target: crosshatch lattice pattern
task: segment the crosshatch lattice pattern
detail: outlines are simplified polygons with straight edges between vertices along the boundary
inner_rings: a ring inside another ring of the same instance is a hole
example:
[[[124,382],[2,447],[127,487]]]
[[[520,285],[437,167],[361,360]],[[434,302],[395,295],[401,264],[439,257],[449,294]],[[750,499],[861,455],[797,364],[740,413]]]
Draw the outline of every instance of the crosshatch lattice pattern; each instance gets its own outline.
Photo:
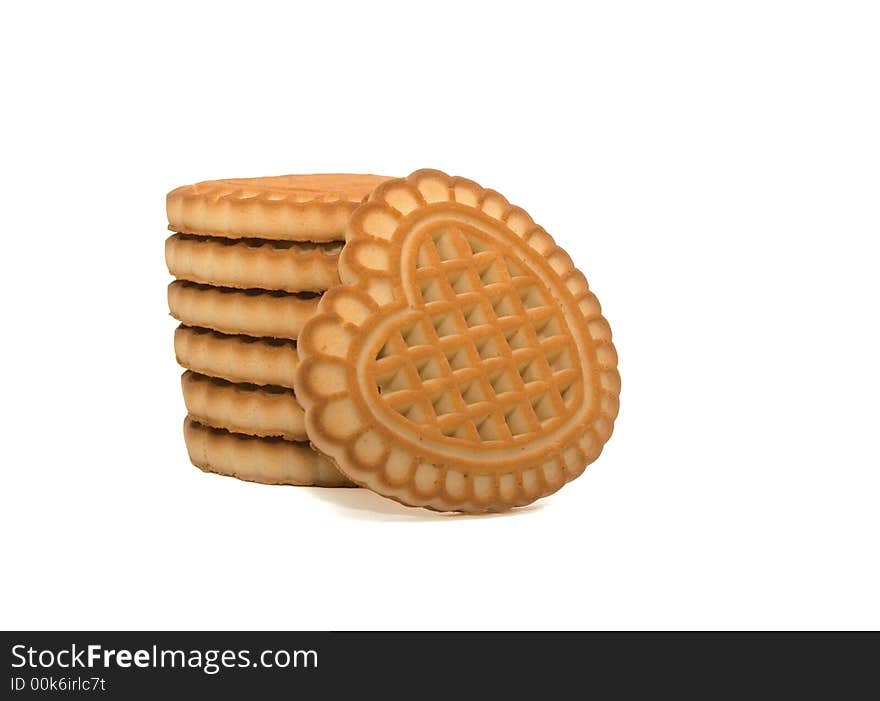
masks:
[[[544,287],[520,262],[494,249],[464,225],[444,224],[427,234],[418,251],[415,274],[422,302],[384,344],[373,367],[376,384],[384,401],[407,420],[442,435],[479,443],[528,439],[538,433],[553,429],[582,399],[577,351],[560,310]]]

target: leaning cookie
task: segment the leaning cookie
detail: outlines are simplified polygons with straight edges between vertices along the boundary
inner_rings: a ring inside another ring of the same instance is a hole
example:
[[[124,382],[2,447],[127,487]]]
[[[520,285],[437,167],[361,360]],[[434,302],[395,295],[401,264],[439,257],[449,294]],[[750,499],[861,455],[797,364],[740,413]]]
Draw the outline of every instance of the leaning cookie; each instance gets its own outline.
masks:
[[[522,208],[511,206],[504,197],[469,180],[427,170],[379,186],[351,218],[340,263],[342,285],[324,294],[317,311],[298,335],[297,397],[305,409],[308,438],[355,482],[403,503],[446,511],[491,511],[527,504],[553,492],[580,475],[596,459],[612,433],[621,383],[610,328],[585,278],[565,252]]]
[[[339,472],[330,460],[311,449],[307,443],[296,443],[277,438],[260,438],[207,427],[187,416],[184,422],[184,433],[186,446],[191,462],[202,470],[262,484],[332,487],[351,487],[356,486]]]

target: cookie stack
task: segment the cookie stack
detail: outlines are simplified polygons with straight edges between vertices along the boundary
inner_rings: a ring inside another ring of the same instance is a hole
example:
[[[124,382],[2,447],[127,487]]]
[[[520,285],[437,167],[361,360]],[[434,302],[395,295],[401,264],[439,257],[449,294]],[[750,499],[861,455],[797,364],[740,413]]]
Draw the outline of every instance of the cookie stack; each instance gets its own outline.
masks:
[[[298,358],[296,341],[306,321],[315,314],[322,293],[339,283],[337,264],[344,238],[344,229],[354,208],[385,178],[371,175],[323,174],[208,181],[175,189],[167,195],[168,228],[175,233],[166,240],[165,255],[169,272],[176,278],[167,288],[170,314],[180,322],[173,341],[178,362],[186,369],[181,379],[187,414],[183,431],[191,462],[202,469],[262,483],[332,486],[353,485],[327,458],[310,448],[294,381]]]
[[[619,405],[620,380],[610,328],[590,287],[567,253],[524,210],[473,181],[423,169],[406,178],[330,175],[216,181],[174,190],[167,198],[171,236],[165,245],[168,268],[178,279],[169,286],[170,313],[181,322],[175,341],[187,409],[186,442],[192,463],[207,470],[267,483],[362,486],[405,504],[444,511],[488,512],[528,504],[577,478],[599,455],[612,432]]]

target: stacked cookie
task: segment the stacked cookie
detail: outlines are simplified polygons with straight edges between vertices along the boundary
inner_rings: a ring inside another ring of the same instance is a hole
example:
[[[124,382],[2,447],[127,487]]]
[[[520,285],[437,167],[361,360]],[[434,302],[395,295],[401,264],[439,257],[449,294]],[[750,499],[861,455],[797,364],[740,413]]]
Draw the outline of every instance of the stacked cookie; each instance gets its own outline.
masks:
[[[167,268],[176,279],[167,288],[170,314],[180,322],[173,341],[178,362],[186,369],[181,379],[187,415],[183,432],[191,461],[201,469],[264,483],[333,486],[351,485],[331,461],[310,447],[294,381],[298,358],[296,341],[305,323],[315,314],[322,293],[340,282],[337,267],[346,225],[353,210],[385,177],[366,175],[328,174],[209,181],[175,189],[166,196],[170,235],[165,246]]]

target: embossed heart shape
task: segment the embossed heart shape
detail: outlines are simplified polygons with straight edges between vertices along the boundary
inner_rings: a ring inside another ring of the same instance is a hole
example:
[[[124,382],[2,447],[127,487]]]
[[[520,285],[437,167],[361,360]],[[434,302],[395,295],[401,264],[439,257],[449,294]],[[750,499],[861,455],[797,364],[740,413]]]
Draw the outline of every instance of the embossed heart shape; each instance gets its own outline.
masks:
[[[297,378],[311,440],[357,482],[406,503],[442,509],[488,510],[526,503],[555,490],[578,475],[597,456],[612,430],[620,384],[609,328],[582,274],[574,268],[569,258],[523,210],[510,206],[503,197],[474,183],[432,171],[419,171],[406,179],[387,182],[352,217],[347,245],[340,262],[340,276],[347,283],[324,296],[317,317],[304,328],[300,344],[302,362]]]

